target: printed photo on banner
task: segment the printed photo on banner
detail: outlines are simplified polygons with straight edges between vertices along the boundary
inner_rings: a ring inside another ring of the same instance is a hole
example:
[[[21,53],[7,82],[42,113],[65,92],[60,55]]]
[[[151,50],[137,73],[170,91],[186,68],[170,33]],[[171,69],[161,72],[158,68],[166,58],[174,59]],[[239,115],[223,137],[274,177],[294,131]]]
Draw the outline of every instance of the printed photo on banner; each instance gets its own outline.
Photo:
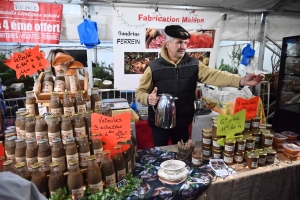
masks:
[[[189,56],[197,58],[200,62],[202,62],[204,65],[209,66],[210,56],[210,52],[186,52],[190,55]]]
[[[186,30],[190,33],[191,37],[188,41],[187,47],[188,49],[195,48],[213,48],[215,34],[215,30],[192,29],[191,29]],[[166,35],[164,31],[164,29],[152,28],[146,28],[145,31],[145,39],[146,43],[145,45],[146,49],[160,49],[166,41]]]
[[[124,74],[143,74],[146,69],[149,65],[150,62],[155,59],[158,58],[158,52],[124,52]]]

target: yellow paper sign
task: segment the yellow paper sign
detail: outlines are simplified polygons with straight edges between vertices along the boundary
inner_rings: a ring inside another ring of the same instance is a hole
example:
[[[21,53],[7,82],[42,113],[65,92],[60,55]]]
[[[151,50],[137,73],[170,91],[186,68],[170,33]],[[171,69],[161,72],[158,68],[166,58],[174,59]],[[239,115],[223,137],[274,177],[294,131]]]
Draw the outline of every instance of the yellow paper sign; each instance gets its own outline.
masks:
[[[218,115],[217,131],[217,135],[220,136],[226,136],[226,138],[234,138],[236,133],[242,132],[244,130],[245,122],[246,110],[242,110],[232,115],[226,115],[222,114]],[[216,142],[219,144],[223,146],[224,145],[224,141],[221,139],[220,139]]]

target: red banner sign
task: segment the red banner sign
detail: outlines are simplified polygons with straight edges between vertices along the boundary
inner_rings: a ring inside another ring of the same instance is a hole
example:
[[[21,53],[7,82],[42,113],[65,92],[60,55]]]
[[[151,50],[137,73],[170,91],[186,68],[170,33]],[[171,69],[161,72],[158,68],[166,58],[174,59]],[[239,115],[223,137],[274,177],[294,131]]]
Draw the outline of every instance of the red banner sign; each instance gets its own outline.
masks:
[[[241,110],[245,109],[246,111],[246,119],[250,119],[256,117],[258,108],[259,98],[258,96],[257,96],[250,99],[237,98],[235,104],[234,113],[236,113],[240,111]]]
[[[59,44],[60,39],[61,25],[63,4],[40,3],[28,2],[1,2],[0,11],[0,42],[11,42],[32,43],[36,43]]]

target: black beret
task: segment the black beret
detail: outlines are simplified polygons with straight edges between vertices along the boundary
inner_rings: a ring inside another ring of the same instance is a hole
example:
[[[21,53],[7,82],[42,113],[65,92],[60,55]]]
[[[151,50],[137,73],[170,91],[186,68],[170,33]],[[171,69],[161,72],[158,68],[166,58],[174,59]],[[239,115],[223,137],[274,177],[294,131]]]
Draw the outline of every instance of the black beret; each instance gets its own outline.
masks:
[[[176,38],[185,39],[186,39],[190,38],[190,35],[185,29],[178,25],[169,25],[171,26],[166,26],[165,28],[165,32],[168,36]]]

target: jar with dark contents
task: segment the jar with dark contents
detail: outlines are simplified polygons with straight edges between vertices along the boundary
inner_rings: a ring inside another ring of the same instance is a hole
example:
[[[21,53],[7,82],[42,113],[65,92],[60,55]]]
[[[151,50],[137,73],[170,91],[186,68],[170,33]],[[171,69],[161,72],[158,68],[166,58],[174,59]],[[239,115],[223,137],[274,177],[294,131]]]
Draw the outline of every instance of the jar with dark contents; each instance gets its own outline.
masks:
[[[53,80],[53,73],[50,71],[46,71],[45,74],[42,84],[42,93],[49,93],[53,92],[54,81]]]
[[[19,126],[20,120],[20,114],[24,112],[22,111],[16,111],[16,118],[15,122],[16,130],[17,138],[21,138],[20,133],[20,124]]]
[[[212,133],[211,129],[202,129],[202,142],[203,146],[212,146]]]
[[[223,155],[222,150],[218,150],[213,148],[212,151],[212,159],[222,159]]]
[[[75,111],[78,113],[85,113],[87,109],[85,100],[84,100],[82,91],[77,91],[75,94]]]
[[[50,112],[60,117],[61,116],[63,112],[62,105],[59,98],[59,94],[55,92],[53,92],[51,93],[50,106]]]
[[[277,151],[271,148],[265,148],[263,149],[267,152],[266,163],[269,164],[273,164],[275,160],[276,152]]]
[[[261,133],[260,129],[254,129],[252,133],[252,134],[255,138],[255,142],[256,144],[260,144],[261,142]]]
[[[235,152],[234,155],[234,162],[238,164],[242,164],[244,159],[244,152]]]
[[[25,136],[26,140],[32,139],[36,139],[35,126],[36,119],[35,121],[35,115],[29,114],[30,115],[26,115],[25,120],[26,124],[25,125]]]
[[[218,137],[217,134],[217,124],[213,123],[212,128],[212,136],[214,137]]]
[[[202,157],[203,157],[202,153],[200,149],[195,149],[192,153],[192,164],[194,167],[198,167],[202,165]]]
[[[234,152],[236,140],[231,138],[225,138],[224,145],[224,152],[228,153],[229,154],[235,153]]]
[[[64,92],[65,90],[65,80],[64,71],[61,69],[57,71],[55,80],[54,85],[54,92]]]
[[[52,146],[52,140],[55,138],[61,138],[60,125],[59,119],[58,117],[54,115],[55,116],[49,116],[47,120],[48,126],[48,131],[49,145]]]
[[[238,137],[236,138],[235,151],[238,152],[244,152],[246,145],[246,141],[245,137],[241,136],[243,137]]]
[[[251,130],[256,129],[258,129],[260,124],[260,117],[254,117],[256,118],[252,118],[251,121]]]
[[[244,131],[249,131],[251,128],[251,119],[245,119],[245,127]]]
[[[206,158],[210,158],[211,156],[211,147],[205,146],[203,146],[202,149],[203,157]]]
[[[34,115],[34,116],[39,114],[38,106],[37,105],[35,95],[34,96],[34,91],[27,91],[26,94],[26,100],[25,102],[26,112],[30,114]]]
[[[94,110],[96,107],[97,109],[101,108],[102,102],[99,92],[99,89],[97,88],[91,88],[91,110]]]
[[[257,149],[256,151],[255,149],[255,154],[256,152],[259,156],[258,161],[258,166],[264,166],[266,163],[267,152],[265,150],[261,149]]]
[[[223,137],[219,136],[216,136],[218,137],[212,137],[212,141],[213,139],[212,144],[212,148],[218,150],[222,150],[223,148],[224,147],[217,143],[217,141]]]
[[[31,182],[33,182],[39,191],[41,193],[46,197],[50,196],[49,195],[48,192],[47,181],[47,177],[45,173],[43,172],[42,168],[42,164],[40,163],[34,163],[32,166],[32,173]]]
[[[232,165],[233,163],[234,153],[229,153],[223,152],[223,157],[224,163],[228,165]]]
[[[82,114],[80,113],[76,113],[75,116],[74,130],[75,134],[76,141],[78,144],[79,140],[80,135],[86,135],[86,125]]]
[[[258,161],[259,155],[256,153],[252,151],[250,152],[248,152],[246,158],[246,164],[249,169],[256,169],[258,166]]]
[[[7,149],[5,149],[6,153],[6,156],[7,160],[13,160],[11,161],[15,162],[15,153],[16,145],[16,141],[14,141],[18,138],[15,136],[11,136],[7,138],[7,146],[6,144]]]
[[[262,127],[263,125],[266,129],[271,130],[272,128],[272,124],[270,124],[264,123],[266,124],[261,124]]]
[[[36,115],[35,128],[35,132],[37,144],[41,139],[48,139],[48,130],[47,132],[48,127],[44,117],[40,115],[38,115],[37,117]]]
[[[12,160],[7,160],[3,163],[4,171],[15,173],[16,173],[16,170],[14,166],[14,161]]]
[[[246,145],[245,150],[250,151],[250,150],[254,150],[255,144],[255,137],[251,136],[247,136],[249,137],[246,137]]]
[[[38,162],[42,164],[42,169],[46,175],[50,174],[50,170],[51,156],[51,150],[49,146],[48,141],[47,139],[43,139],[39,141],[38,156]]]
[[[90,148],[89,143],[87,137],[87,135],[85,134],[81,134],[79,137],[79,147],[78,145],[79,153],[79,164],[80,168],[87,168],[88,164],[88,156],[90,156]]]
[[[74,104],[72,100],[71,94],[70,92],[67,92],[63,93],[63,107],[64,115],[68,115],[72,118],[71,119],[74,117],[75,113],[75,109]]]
[[[15,164],[16,173],[20,176],[29,181],[31,181],[31,172],[28,171],[26,165],[26,163],[24,162],[19,162]]]
[[[92,110],[87,110],[84,115],[84,118],[86,126],[86,133],[88,136],[89,141],[93,140],[91,138],[91,116],[93,112]]]
[[[35,139],[30,139],[32,140],[26,140],[26,162],[28,171],[32,172],[32,166],[33,164],[38,162],[37,156],[38,148],[37,144]]]
[[[26,145],[25,140],[24,138],[20,138],[15,140],[16,144],[15,151],[15,157],[16,163],[21,162],[25,162],[26,164]]]
[[[20,137],[18,138],[26,138],[26,133],[25,129],[26,123],[26,115],[29,113],[24,113],[26,112],[22,113],[21,112],[19,121]]]
[[[271,147],[273,142],[273,139],[274,135],[270,133],[266,132],[263,132],[262,135],[262,146],[265,147]]]
[[[72,137],[74,136],[72,122],[71,124],[71,119],[69,115],[62,115],[61,126],[61,130],[62,142],[65,146],[66,142],[66,138]]]

